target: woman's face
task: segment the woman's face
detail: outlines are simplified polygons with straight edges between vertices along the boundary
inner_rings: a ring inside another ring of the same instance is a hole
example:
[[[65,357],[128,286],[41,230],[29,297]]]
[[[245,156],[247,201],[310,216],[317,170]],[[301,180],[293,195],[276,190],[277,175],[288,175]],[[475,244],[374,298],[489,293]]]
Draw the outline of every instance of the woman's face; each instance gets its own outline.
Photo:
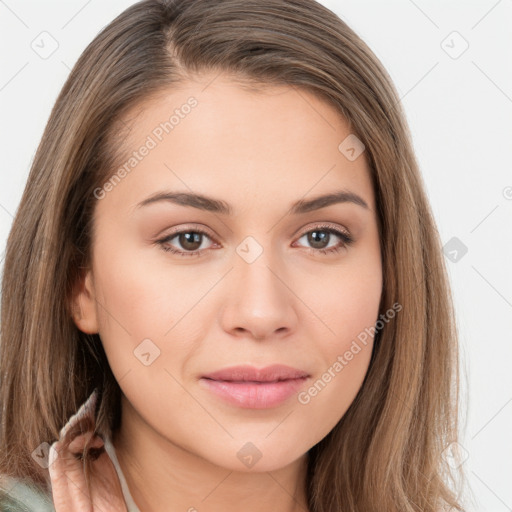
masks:
[[[74,321],[82,331],[100,334],[111,368],[124,394],[122,426],[157,442],[161,450],[171,445],[221,467],[239,470],[269,471],[294,462],[329,433],[353,402],[367,371],[374,339],[366,333],[377,321],[382,285],[381,257],[374,196],[366,156],[347,124],[331,106],[304,90],[283,86],[250,93],[225,76],[204,75],[200,80],[187,83],[140,107],[124,120],[132,127],[125,143],[126,157],[97,190],[91,267],[78,296],[82,316]],[[252,375],[236,372],[204,378],[220,370],[247,365],[257,370],[280,364],[297,370],[295,375],[279,371]],[[342,193],[337,201],[309,202],[319,197]]]

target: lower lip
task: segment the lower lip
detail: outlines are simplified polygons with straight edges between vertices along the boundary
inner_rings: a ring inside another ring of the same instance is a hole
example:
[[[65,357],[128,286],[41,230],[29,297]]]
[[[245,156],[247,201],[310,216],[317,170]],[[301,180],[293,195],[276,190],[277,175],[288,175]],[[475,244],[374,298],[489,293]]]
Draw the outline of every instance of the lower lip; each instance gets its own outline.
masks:
[[[220,381],[204,378],[199,379],[210,391],[222,398],[227,402],[243,408],[258,409],[263,409],[275,407],[281,404],[297,392],[308,378],[291,379],[276,382],[258,383],[250,381],[242,382]]]

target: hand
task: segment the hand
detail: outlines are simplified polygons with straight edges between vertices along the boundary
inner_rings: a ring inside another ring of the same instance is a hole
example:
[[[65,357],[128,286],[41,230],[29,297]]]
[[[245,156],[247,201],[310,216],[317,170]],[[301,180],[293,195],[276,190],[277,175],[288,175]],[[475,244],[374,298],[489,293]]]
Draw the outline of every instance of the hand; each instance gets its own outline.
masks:
[[[61,431],[59,439],[50,446],[49,463],[49,469],[55,512],[127,512],[127,508],[118,476],[112,460],[104,448],[104,440],[94,432],[95,420],[94,413],[96,402],[96,394],[94,394],[69,421]],[[89,487],[87,484],[82,456],[85,447],[90,454]]]
[[[72,442],[65,445],[59,440],[51,446],[49,466],[52,488],[52,495],[56,512],[128,512],[117,473],[111,459],[105,450],[103,441],[98,435],[91,439],[92,434],[88,433],[76,437]],[[103,446],[103,452],[90,465],[90,494],[86,482],[83,462],[79,457],[83,448],[89,440],[89,447],[100,451]]]

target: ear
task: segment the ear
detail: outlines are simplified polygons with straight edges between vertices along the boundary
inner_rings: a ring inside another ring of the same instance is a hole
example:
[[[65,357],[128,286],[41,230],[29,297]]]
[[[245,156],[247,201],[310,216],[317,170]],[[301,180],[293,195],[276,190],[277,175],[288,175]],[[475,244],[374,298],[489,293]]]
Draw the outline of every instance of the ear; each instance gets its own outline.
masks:
[[[73,319],[78,329],[87,334],[95,334],[99,332],[98,323],[95,291],[91,271],[89,270],[80,279],[76,286],[72,303]]]

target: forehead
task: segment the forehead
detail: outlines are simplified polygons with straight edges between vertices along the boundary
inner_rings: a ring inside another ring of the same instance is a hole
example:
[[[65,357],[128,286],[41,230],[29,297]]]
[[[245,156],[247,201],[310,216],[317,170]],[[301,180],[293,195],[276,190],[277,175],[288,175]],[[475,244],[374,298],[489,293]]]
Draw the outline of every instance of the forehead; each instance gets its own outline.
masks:
[[[260,198],[263,202],[284,201],[288,203],[304,197],[342,188],[351,189],[364,196],[373,209],[373,192],[364,151],[355,159],[347,157],[345,141],[355,137],[347,121],[329,104],[309,91],[288,85],[270,85],[251,90],[226,76],[205,75],[162,92],[132,109],[124,120],[130,131],[124,140],[118,166],[110,171],[112,176],[124,167],[123,177],[116,185],[110,199],[133,204],[142,196],[164,188],[186,190],[230,199],[230,203],[246,204],[250,198]]]

